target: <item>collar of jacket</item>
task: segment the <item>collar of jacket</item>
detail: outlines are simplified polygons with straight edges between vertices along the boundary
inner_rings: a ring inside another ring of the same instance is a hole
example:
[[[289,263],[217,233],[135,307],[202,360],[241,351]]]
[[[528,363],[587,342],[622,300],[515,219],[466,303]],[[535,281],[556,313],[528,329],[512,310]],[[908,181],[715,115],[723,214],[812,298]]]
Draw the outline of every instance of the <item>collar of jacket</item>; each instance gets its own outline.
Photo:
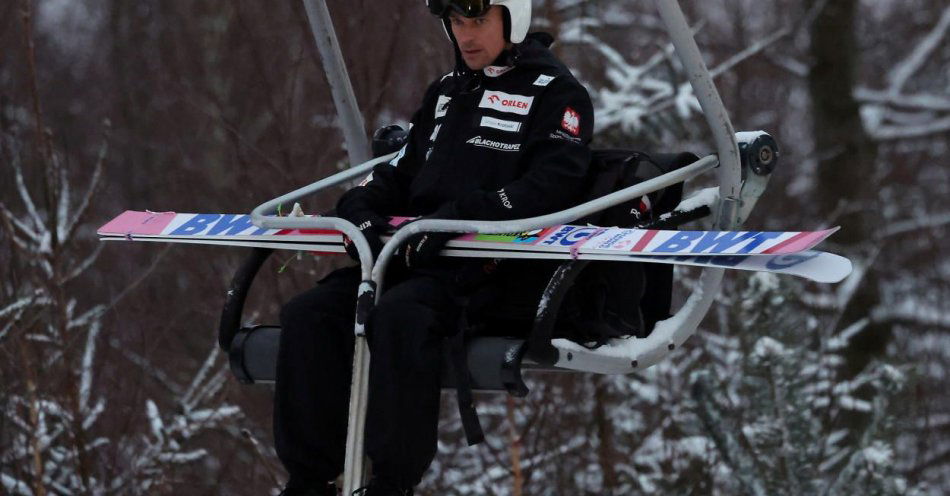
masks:
[[[468,68],[461,56],[461,52],[453,40],[456,58],[456,65],[454,71],[456,91],[468,92],[481,87],[481,81],[483,77],[498,77],[517,67],[539,69],[557,67],[557,61],[548,49],[555,41],[553,36],[545,32],[535,32],[528,34],[524,41],[505,50],[487,67],[479,71],[474,71]]]

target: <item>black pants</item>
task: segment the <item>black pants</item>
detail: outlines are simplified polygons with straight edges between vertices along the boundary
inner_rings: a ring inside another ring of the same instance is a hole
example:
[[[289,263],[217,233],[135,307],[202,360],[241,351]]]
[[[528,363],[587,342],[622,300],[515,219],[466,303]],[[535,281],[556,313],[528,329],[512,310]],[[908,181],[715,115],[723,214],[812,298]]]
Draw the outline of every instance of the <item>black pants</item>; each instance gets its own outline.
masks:
[[[436,453],[443,338],[457,331],[453,278],[437,274],[417,274],[396,282],[383,293],[368,322],[367,335],[371,354],[366,435],[366,452],[373,462],[374,475],[401,487],[410,488],[419,482]],[[322,484],[337,477],[343,470],[354,340],[355,296],[360,274],[357,268],[347,268],[331,273],[316,287],[292,299],[281,311],[282,331],[277,369],[274,426],[277,453],[291,475],[291,486]]]

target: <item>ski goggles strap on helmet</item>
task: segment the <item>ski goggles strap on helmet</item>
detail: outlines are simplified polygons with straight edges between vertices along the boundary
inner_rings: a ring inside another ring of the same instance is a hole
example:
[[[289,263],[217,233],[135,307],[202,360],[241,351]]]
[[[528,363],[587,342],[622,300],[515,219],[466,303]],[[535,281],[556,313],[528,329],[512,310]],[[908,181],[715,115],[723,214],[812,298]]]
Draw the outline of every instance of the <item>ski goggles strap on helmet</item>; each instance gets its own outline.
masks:
[[[432,14],[441,17],[447,14],[450,9],[456,11],[464,17],[478,17],[486,14],[491,6],[491,0],[427,0],[427,7]]]

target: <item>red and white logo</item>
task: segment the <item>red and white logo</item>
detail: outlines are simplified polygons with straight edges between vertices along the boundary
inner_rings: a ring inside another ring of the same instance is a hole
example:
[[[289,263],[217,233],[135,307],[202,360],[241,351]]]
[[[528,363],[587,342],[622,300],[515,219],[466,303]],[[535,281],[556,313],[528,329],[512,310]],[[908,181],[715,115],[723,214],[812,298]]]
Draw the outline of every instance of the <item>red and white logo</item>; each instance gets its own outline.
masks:
[[[648,195],[644,195],[641,199],[639,207],[639,211],[642,213],[649,213],[652,209],[652,203]]]
[[[490,77],[498,77],[510,71],[515,67],[511,66],[488,66],[483,69],[484,74]]]
[[[528,96],[518,95],[497,91],[485,91],[478,107],[485,108],[489,108],[494,110],[522,115],[527,115],[530,111],[534,98]]]
[[[579,136],[580,132],[580,116],[575,110],[570,107],[567,107],[563,116],[561,126],[562,128],[574,136]]]

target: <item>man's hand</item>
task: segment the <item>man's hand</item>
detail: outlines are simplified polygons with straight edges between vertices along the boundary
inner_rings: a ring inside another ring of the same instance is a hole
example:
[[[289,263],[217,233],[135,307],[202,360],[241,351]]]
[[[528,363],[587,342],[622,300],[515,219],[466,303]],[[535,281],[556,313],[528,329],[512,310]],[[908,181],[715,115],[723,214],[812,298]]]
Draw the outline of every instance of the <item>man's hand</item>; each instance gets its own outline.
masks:
[[[387,232],[389,224],[386,218],[367,212],[354,218],[345,218],[357,226],[366,239],[370,247],[374,261],[378,257],[383,247],[383,243],[380,236]],[[343,238],[344,247],[348,255],[354,260],[358,262],[360,261],[358,252],[355,243],[348,237],[344,235]]]
[[[429,266],[448,241],[458,236],[460,233],[444,232],[427,232],[415,234],[409,237],[404,248],[404,262],[406,266],[411,269]]]
[[[403,249],[404,262],[407,268],[422,268],[431,264],[449,240],[459,236],[459,233],[447,232],[427,232],[415,234],[409,237]],[[459,215],[453,203],[443,204],[434,214],[417,218],[411,222],[426,219],[458,219]]]

